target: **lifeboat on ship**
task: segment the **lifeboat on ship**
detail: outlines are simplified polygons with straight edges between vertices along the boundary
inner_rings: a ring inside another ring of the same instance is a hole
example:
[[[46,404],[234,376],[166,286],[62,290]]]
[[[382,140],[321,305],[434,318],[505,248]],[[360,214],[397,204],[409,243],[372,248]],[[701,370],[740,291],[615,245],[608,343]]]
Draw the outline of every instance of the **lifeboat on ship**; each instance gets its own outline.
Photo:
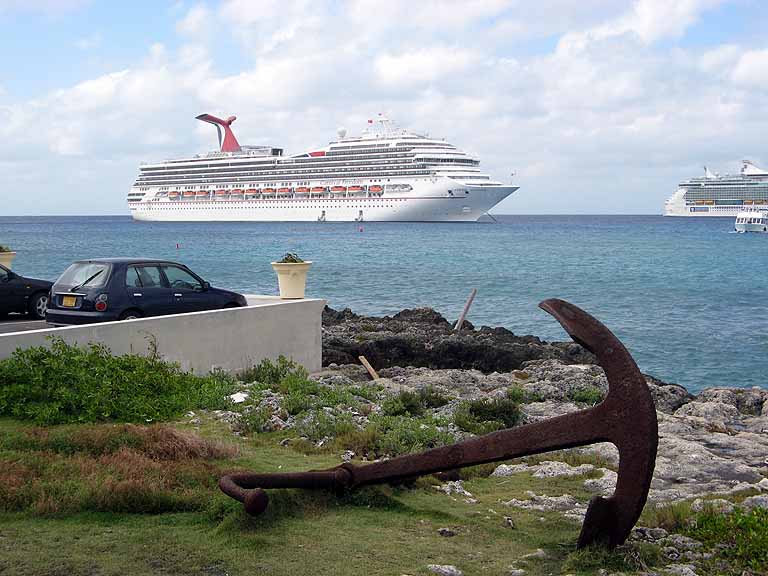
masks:
[[[196,193],[193,191],[184,191],[183,194],[183,198],[194,198]]]
[[[210,193],[206,190],[200,190],[195,193],[196,198],[207,198],[209,194]]]
[[[278,189],[278,193],[281,194],[290,194],[292,189],[288,187],[282,187]]]
[[[273,188],[265,188],[264,190],[263,188],[263,193],[265,196],[268,195],[274,195],[275,193],[275,189]]]
[[[295,191],[297,195],[298,194],[306,194],[310,192],[310,188],[308,187],[297,187]]]
[[[376,193],[381,193],[383,190],[382,186],[378,185],[372,185],[368,187],[369,192]]]
[[[334,186],[332,187],[331,188],[331,192],[334,194],[338,194],[338,195],[346,193],[347,189],[345,186]]]
[[[315,186],[317,187],[312,187],[311,190],[312,193],[322,193],[326,192],[327,188],[325,187],[319,186]]]
[[[169,199],[175,200],[179,198],[180,195],[179,192],[169,192],[168,195]]]
[[[223,199],[229,195],[229,191],[221,189],[215,191],[215,198],[218,199]]]
[[[350,192],[359,192],[363,190],[363,188],[362,186],[354,185],[353,186],[349,186],[347,190]]]

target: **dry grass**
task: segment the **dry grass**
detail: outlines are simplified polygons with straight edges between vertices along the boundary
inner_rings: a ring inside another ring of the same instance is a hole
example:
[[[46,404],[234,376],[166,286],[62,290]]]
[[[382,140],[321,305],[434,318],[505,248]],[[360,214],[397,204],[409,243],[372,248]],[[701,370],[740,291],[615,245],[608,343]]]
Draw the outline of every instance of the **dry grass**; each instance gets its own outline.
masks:
[[[191,433],[178,431],[168,426],[103,425],[79,427],[70,426],[50,429],[33,428],[12,436],[4,436],[0,444],[5,450],[0,457],[0,510],[29,510],[42,515],[91,511],[158,513],[168,511],[196,510],[205,506],[221,472],[215,461],[234,456],[238,452],[234,446],[208,440]]]

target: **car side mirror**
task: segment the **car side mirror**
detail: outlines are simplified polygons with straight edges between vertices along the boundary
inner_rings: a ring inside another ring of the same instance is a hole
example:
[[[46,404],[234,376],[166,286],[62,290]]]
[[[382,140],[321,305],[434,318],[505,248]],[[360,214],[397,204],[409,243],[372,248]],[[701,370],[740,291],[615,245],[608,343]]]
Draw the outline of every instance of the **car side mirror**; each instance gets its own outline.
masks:
[[[209,290],[210,288],[210,283],[206,281],[203,281],[202,286],[202,290],[205,291]]]

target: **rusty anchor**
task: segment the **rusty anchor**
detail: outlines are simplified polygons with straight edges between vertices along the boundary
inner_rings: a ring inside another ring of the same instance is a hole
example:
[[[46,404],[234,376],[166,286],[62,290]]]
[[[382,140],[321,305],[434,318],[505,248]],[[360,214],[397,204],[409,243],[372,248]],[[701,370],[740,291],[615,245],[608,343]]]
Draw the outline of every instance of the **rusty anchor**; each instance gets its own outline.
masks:
[[[588,313],[562,299],[548,299],[538,305],[557,319],[573,340],[595,354],[607,377],[610,390],[603,402],[591,408],[518,427],[499,431],[458,443],[362,466],[346,463],[331,469],[307,472],[266,474],[239,473],[223,476],[218,484],[224,493],[243,503],[247,514],[258,515],[266,509],[269,501],[264,489],[279,488],[329,489],[342,492],[368,485],[399,482],[423,475],[453,470],[463,467],[603,442],[613,443],[618,449],[620,457],[617,483],[613,495],[607,498],[596,496],[590,501],[577,544],[579,548],[594,544],[616,547],[625,541],[644,508],[654,469],[658,442],[658,431],[655,407],[645,380],[629,352],[611,331]]]

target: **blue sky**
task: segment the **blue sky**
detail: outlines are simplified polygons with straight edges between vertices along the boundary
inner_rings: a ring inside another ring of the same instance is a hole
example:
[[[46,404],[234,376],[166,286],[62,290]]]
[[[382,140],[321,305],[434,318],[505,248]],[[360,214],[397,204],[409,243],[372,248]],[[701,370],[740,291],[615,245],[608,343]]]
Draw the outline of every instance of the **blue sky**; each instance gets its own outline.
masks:
[[[443,137],[480,157],[486,170],[503,181],[513,172],[521,190],[495,209],[501,213],[658,213],[680,180],[698,173],[704,163],[720,171],[736,170],[741,157],[768,164],[765,135],[768,131],[768,3],[755,0],[581,0],[471,0],[375,1],[243,0],[195,2],[52,0],[0,0],[0,171],[3,214],[126,214],[125,197],[140,162],[214,148],[216,133],[193,119],[199,112],[239,116],[234,128],[241,142],[274,144],[296,153],[330,140],[339,125],[357,133],[368,117],[382,111],[405,126]]]

